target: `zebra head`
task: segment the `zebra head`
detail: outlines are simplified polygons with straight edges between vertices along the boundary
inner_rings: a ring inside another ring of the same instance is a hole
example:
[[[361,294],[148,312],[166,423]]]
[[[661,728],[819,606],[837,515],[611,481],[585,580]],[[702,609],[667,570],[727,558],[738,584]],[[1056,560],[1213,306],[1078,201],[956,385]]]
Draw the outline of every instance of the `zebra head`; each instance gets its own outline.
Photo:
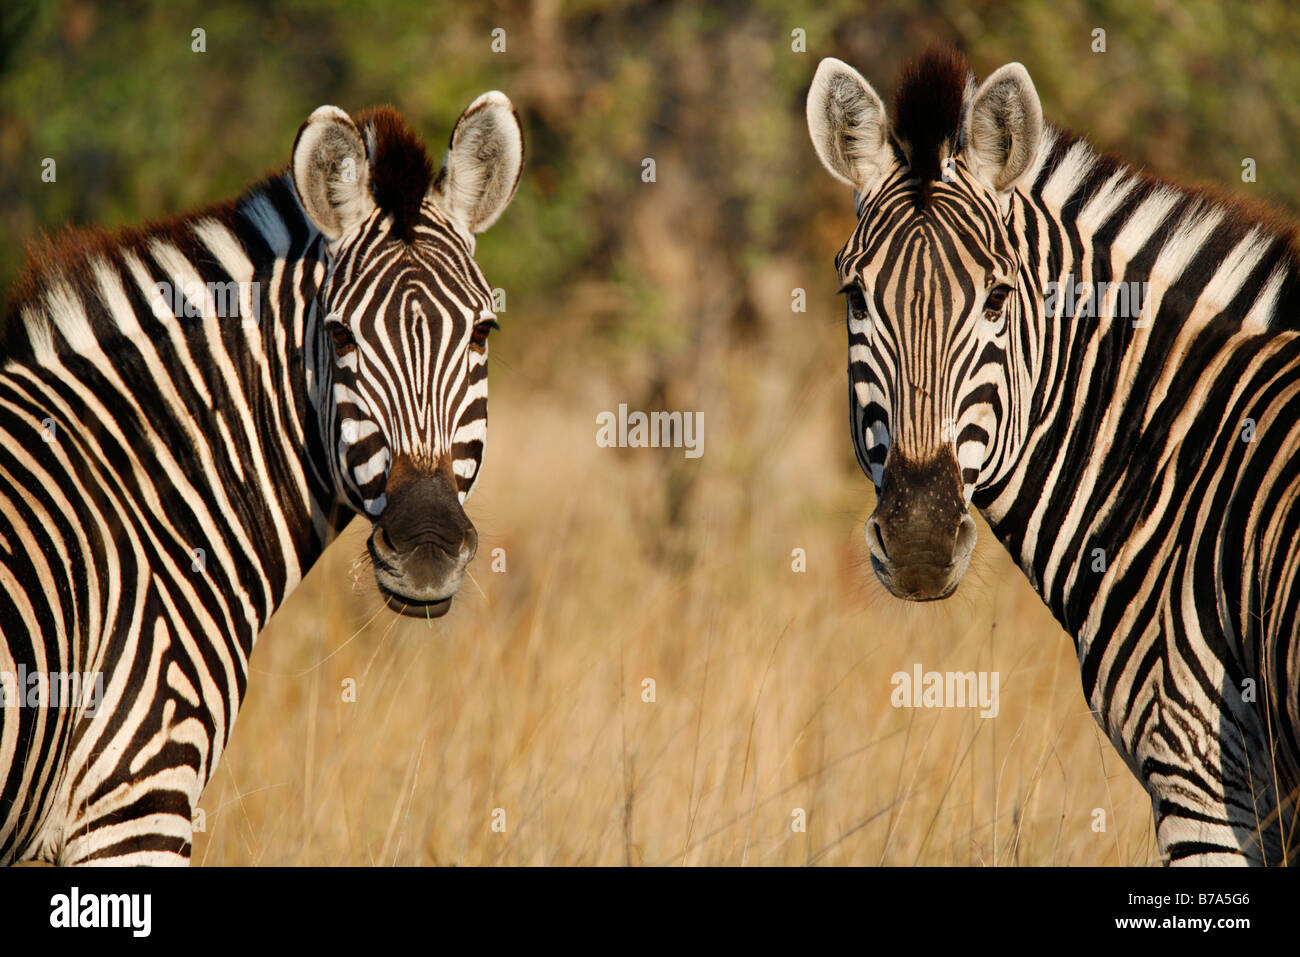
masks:
[[[977,89],[964,59],[951,52],[931,52],[907,71],[897,94],[892,127],[880,98],[857,70],[831,57],[821,62],[807,98],[809,131],[820,160],[836,178],[853,187],[859,223],[835,261],[848,307],[851,424],[857,459],[876,487],[877,501],[865,531],[873,567],[881,582],[897,597],[920,601],[947,597],[956,589],[973,553],[977,530],[969,509],[974,493],[994,482],[1015,459],[1029,401],[1022,372],[1027,332],[1042,301],[1032,291],[1036,281],[1021,271],[1011,196],[1031,179],[1042,133],[1041,107],[1031,80],[1021,64],[1004,65]]]
[[[486,436],[488,332],[496,326],[492,291],[473,258],[475,234],[488,228],[512,200],[524,159],[521,127],[507,97],[492,91],[476,99],[456,123],[445,164],[436,177],[424,148],[393,110],[381,109],[354,119],[329,105],[315,111],[300,130],[293,152],[292,176],[302,209],[322,235],[327,269],[307,332],[306,361],[315,374],[313,390],[326,453],[338,498],[373,522],[367,546],[379,588],[389,607],[404,614],[430,618],[446,613],[477,547],[477,534],[463,508],[478,475]]]

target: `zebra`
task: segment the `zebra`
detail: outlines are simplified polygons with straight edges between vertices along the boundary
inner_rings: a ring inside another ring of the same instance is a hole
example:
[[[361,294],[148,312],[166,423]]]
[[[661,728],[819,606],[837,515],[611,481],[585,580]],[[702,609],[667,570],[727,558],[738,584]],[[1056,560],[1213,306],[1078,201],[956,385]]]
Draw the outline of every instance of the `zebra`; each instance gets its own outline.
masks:
[[[72,231],[37,244],[12,292],[4,319],[0,403],[0,676],[10,676],[0,723],[0,862],[163,865],[189,863],[193,811],[225,748],[246,686],[252,645],[271,615],[355,514],[371,523],[366,547],[380,596],[397,613],[430,619],[446,613],[477,547],[477,534],[463,507],[477,480],[486,437],[488,334],[497,327],[492,290],[474,259],[476,235],[494,224],[516,192],[523,164],[522,126],[508,97],[494,90],[476,98],[455,123],[444,165],[437,174],[420,140],[391,106],[352,116],[332,105],[315,109],[297,133],[289,163],[232,201],[113,235],[97,230]],[[56,702],[67,675],[95,677]],[[43,676],[19,689],[13,675]]]
[[[859,72],[836,58],[821,61],[809,90],[805,115],[816,154],[834,177],[852,188],[858,225],[834,261],[847,303],[850,427],[857,458],[877,497],[864,531],[873,571],[890,594],[917,602],[952,595],[971,561],[977,509],[1076,645],[1084,693],[1096,719],[1150,796],[1160,859],[1174,865],[1294,864],[1296,795],[1300,780],[1300,504],[1300,259],[1293,226],[1232,198],[1163,181],[1096,151],[1083,138],[1044,123],[1039,97],[1024,65],[1007,63],[978,84],[960,52],[934,48],[904,69],[891,112]]]

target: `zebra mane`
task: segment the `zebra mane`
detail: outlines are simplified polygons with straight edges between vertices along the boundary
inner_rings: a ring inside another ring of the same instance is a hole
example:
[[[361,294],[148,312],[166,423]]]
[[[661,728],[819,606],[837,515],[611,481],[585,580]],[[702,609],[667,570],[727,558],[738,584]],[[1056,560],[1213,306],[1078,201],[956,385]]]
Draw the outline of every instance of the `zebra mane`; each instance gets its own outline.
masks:
[[[1237,289],[1231,301],[1220,302],[1220,307],[1235,318],[1276,329],[1300,329],[1300,226],[1291,215],[1265,202],[1242,197],[1216,185],[1183,185],[1135,166],[1121,158],[1095,149],[1083,136],[1064,128],[1045,127],[1034,169],[1027,174],[1033,194],[1078,216],[1091,206],[1095,218],[1109,219],[1117,209],[1163,209],[1162,249],[1170,250],[1181,241],[1191,243],[1197,262],[1218,275],[1207,290],[1220,280],[1224,290]],[[1247,270],[1248,278],[1241,282],[1240,271]]]
[[[393,108],[384,106],[362,113],[356,120],[365,137],[369,156],[371,193],[380,209],[393,217],[393,234],[408,243],[414,240],[415,225],[419,221],[421,204],[428,192],[433,180],[433,165],[422,143]]]
[[[912,171],[921,183],[921,204],[928,203],[931,184],[941,178],[943,163],[962,149],[967,114],[974,90],[974,77],[964,55],[952,47],[930,47],[920,58],[906,65],[897,89],[893,110],[893,133]]]
[[[29,360],[34,354],[33,336],[47,337],[50,319],[47,308],[56,299],[64,301],[71,295],[86,304],[99,302],[101,295],[95,271],[96,264],[122,265],[128,255],[148,264],[152,249],[162,242],[201,261],[212,258],[194,229],[215,223],[234,232],[238,229],[240,203],[261,194],[283,207],[296,203],[286,179],[287,165],[245,190],[238,199],[210,204],[183,214],[111,230],[95,225],[68,226],[56,231],[42,233],[28,244],[22,265],[10,288],[0,322],[0,362],[10,359]],[[92,309],[89,315],[93,323],[99,311]]]
[[[93,225],[69,227],[40,235],[28,245],[22,267],[9,290],[0,323],[0,362],[9,359],[29,360],[34,355],[33,337],[48,338],[48,302],[72,295],[87,305],[97,302],[101,295],[95,271],[96,264],[121,265],[129,255],[149,264],[155,245],[165,243],[196,262],[211,261],[212,254],[199,235],[207,225],[217,224],[244,238],[251,236],[248,214],[268,204],[287,222],[305,220],[291,184],[287,163],[246,189],[235,199],[207,205],[178,215],[112,230]],[[362,113],[356,120],[366,139],[371,193],[380,209],[393,218],[392,235],[411,243],[422,202],[433,180],[432,164],[423,145],[393,108],[385,106]],[[91,323],[98,321],[99,310],[89,309]]]

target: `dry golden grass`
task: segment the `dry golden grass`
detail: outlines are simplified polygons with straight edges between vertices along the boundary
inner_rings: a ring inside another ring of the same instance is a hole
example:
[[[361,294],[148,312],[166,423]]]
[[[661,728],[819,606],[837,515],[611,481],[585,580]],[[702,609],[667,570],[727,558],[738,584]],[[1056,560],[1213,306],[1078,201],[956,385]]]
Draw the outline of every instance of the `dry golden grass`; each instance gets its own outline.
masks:
[[[234,738],[202,800],[207,830],[196,836],[194,862],[209,864],[1144,864],[1156,861],[1149,802],[1087,711],[1071,644],[985,527],[969,577],[949,601],[920,606],[894,600],[873,580],[860,534],[873,497],[848,448],[838,327],[795,316],[758,348],[729,355],[704,410],[704,457],[690,462],[674,451],[597,449],[594,414],[629,398],[621,377],[575,359],[570,376],[548,369],[529,379],[507,333],[494,350],[491,432],[483,479],[468,509],[482,536],[473,576],[447,617],[432,623],[401,619],[379,608],[356,524],[330,551],[261,637]],[[999,716],[985,721],[972,710],[895,709],[889,677],[917,662],[933,670],[997,670],[1001,679]],[[505,548],[506,572],[490,571],[494,548]],[[792,572],[791,551],[807,552],[807,572]],[[796,807],[807,811],[807,832],[791,830]],[[656,701],[642,702],[644,678],[655,679]],[[341,700],[347,678],[356,679],[356,703]],[[1107,830],[1093,832],[1094,808],[1105,810]],[[505,832],[491,830],[496,808],[505,809]]]

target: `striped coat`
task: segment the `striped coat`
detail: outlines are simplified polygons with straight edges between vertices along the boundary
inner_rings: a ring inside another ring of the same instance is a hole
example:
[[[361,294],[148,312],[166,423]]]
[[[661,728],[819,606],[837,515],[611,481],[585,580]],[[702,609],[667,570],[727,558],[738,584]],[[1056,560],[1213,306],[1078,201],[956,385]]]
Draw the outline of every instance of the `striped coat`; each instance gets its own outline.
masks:
[[[10,675],[0,716],[0,862],[33,858],[64,863],[183,863],[191,850],[191,814],[231,735],[257,634],[345,523],[360,512],[373,525],[368,545],[380,592],[396,611],[430,617],[446,612],[477,540],[461,506],[473,487],[486,435],[486,336],[493,325],[491,291],[473,259],[474,234],[490,226],[513,195],[523,158],[518,121],[505,97],[493,92],[477,99],[457,124],[446,165],[436,179],[423,147],[390,109],[353,119],[331,106],[317,110],[299,132],[291,164],[234,201],[119,234],[77,231],[37,246],[5,316],[0,392],[0,676]]]
[[[1084,693],[1100,724],[1151,796],[1161,854],[1177,864],[1280,863],[1295,859],[1294,820],[1300,771],[1300,265],[1293,227],[1230,199],[1160,181],[1093,150],[1082,138],[1045,126],[1032,81],[1019,63],[1000,68],[978,87],[960,55],[934,50],[908,69],[891,117],[870,85],[846,63],[824,60],[808,96],[808,126],[822,163],[855,191],[859,225],[835,261],[849,305],[850,403],[858,459],[876,486],[877,503],[866,529],[873,567],[890,592],[915,601],[942,598],[956,590],[974,549],[976,508],[1076,643]]]

